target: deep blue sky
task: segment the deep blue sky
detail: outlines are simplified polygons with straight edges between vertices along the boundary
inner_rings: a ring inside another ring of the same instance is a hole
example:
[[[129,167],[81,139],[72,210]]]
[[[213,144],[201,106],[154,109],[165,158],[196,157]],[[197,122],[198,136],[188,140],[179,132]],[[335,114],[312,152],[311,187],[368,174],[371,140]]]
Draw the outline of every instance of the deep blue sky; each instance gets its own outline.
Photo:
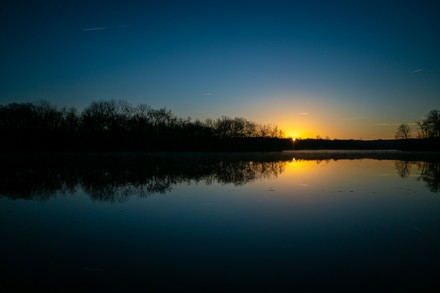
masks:
[[[198,118],[216,118],[222,115],[242,116],[257,122],[279,124],[288,135],[307,137],[319,135],[334,138],[391,138],[400,122],[413,123],[429,111],[440,107],[440,3],[435,1],[72,1],[2,1],[0,8],[1,29],[0,34],[0,103],[46,100],[60,106],[83,107],[94,100],[119,99],[135,104],[145,103],[157,108],[166,107],[179,116]]]

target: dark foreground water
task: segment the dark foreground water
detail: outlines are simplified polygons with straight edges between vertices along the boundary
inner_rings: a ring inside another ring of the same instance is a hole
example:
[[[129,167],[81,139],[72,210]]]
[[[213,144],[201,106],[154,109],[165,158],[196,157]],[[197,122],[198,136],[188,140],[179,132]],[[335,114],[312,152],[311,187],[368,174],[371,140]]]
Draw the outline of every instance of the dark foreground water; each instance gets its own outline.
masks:
[[[0,170],[0,291],[38,290],[81,292],[88,291],[142,292],[155,291],[242,291],[292,292],[337,290],[342,291],[440,291],[440,160],[438,155],[390,152],[289,152],[262,154],[187,154],[27,155],[3,155]]]

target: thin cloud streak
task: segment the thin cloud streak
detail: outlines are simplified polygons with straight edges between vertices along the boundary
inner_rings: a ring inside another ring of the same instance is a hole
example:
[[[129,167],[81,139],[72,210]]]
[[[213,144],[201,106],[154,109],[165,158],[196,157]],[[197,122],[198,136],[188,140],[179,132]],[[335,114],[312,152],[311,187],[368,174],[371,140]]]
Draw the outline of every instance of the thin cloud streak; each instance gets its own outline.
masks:
[[[389,127],[393,126],[394,127],[399,126],[403,123],[376,123],[373,125],[382,126],[389,126]],[[417,126],[417,123],[415,122],[404,122],[408,125],[413,126]]]
[[[398,126],[402,123],[375,123],[375,125],[380,126],[385,126],[389,127],[394,126],[392,127]]]
[[[210,96],[215,95],[211,92],[206,92],[201,95],[205,96]]]
[[[425,69],[422,68],[417,69],[410,72],[412,73],[416,73],[421,72]]]
[[[109,28],[107,27],[94,27],[90,28],[85,28],[81,30],[83,31],[92,31],[105,30]]]
[[[302,113],[297,113],[297,115],[308,115],[311,113],[307,112],[300,112]]]
[[[83,28],[82,31],[98,31],[111,29],[128,28],[133,27],[133,25],[129,24],[123,24],[125,25],[110,26],[112,27],[105,26],[97,27]]]

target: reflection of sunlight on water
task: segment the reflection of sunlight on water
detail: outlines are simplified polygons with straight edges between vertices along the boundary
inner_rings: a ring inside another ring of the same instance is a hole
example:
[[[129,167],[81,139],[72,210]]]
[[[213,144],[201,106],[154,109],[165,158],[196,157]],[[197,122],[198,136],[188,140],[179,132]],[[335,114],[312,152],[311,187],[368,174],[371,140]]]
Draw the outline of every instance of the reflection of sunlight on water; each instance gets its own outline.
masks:
[[[300,160],[294,159],[286,164],[285,172],[278,177],[275,184],[277,191],[282,192],[287,196],[292,197],[312,195],[321,198],[333,198],[336,194],[340,194],[346,192],[358,196],[377,193],[378,192],[387,192],[396,191],[396,187],[403,183],[414,184],[414,182],[403,182],[396,172],[394,162],[390,160],[375,160],[371,159],[353,160]]]
[[[268,278],[275,283],[296,277],[308,286],[326,276],[333,280],[337,277],[338,286],[349,279],[358,278],[360,284],[368,284],[378,273],[397,282],[409,276],[425,281],[423,274],[435,280],[439,259],[440,197],[432,195],[424,184],[437,191],[439,164],[415,164],[408,174],[406,164],[395,164],[393,160],[333,160],[323,161],[294,159],[290,161],[209,161],[205,164],[159,164],[160,168],[143,164],[118,164],[113,168],[109,165],[104,168],[101,163],[79,170],[84,173],[62,173],[66,164],[60,169],[51,168],[41,174],[55,174],[33,186],[56,190],[61,183],[79,187],[72,193],[76,196],[61,196],[49,202],[18,201],[0,197],[0,206],[3,251],[1,266],[5,268],[2,272],[24,280],[21,276],[46,276],[73,284],[86,274],[98,274],[103,270],[109,279],[121,281],[124,290],[126,284],[155,282],[161,286],[171,278],[181,285],[188,280],[199,282],[201,278],[217,286],[220,278],[237,281],[244,275],[243,287]],[[132,196],[130,200],[117,205],[111,204],[113,199],[126,199],[124,190],[137,194],[146,184],[152,197]],[[418,174],[422,182],[413,179],[402,179],[399,175]],[[95,286],[102,286],[100,277]],[[49,257],[51,262],[41,261]],[[121,195],[111,196],[114,191]]]
[[[289,171],[291,169],[303,169],[308,168],[311,166],[317,165],[315,160],[302,160],[294,159],[286,163],[287,170],[285,171]]]
[[[291,193],[295,190],[302,194],[313,192],[317,194],[326,195],[330,192],[365,190],[377,192],[381,188],[385,186],[390,189],[403,184],[411,184],[401,179],[412,178],[418,186],[423,181],[432,192],[440,191],[440,168],[438,162],[431,162],[379,159],[363,158],[353,152],[348,155],[342,152],[333,154],[314,152],[287,152],[279,154],[233,154],[229,156],[222,155],[219,157],[186,155],[174,158],[155,156],[123,157],[119,156],[97,157],[60,157],[61,163],[54,159],[48,162],[42,160],[33,160],[19,164],[14,164],[14,159],[0,169],[0,197],[48,200],[50,198],[56,197],[58,193],[71,194],[81,189],[94,200],[114,202],[124,202],[133,196],[144,198],[157,193],[166,194],[187,185],[207,185],[210,193],[214,189],[212,185],[228,185],[232,188],[240,186],[258,190],[273,191]]]
[[[305,183],[301,183],[301,184],[298,185],[304,187],[309,187],[310,185]]]

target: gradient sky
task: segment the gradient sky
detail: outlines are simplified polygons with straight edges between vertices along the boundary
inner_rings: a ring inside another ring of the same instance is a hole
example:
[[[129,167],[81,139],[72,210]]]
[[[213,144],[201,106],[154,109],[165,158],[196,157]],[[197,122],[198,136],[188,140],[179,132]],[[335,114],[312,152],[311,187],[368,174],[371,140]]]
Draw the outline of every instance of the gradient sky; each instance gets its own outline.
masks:
[[[60,106],[73,106],[81,108],[96,100],[121,99],[134,104],[145,103],[155,108],[166,107],[179,116],[203,119],[224,116],[240,116],[256,122],[277,124],[290,136],[367,139],[392,138],[401,122],[413,123],[431,110],[440,108],[440,1],[162,1],[5,1],[0,3],[0,104],[45,100]]]

